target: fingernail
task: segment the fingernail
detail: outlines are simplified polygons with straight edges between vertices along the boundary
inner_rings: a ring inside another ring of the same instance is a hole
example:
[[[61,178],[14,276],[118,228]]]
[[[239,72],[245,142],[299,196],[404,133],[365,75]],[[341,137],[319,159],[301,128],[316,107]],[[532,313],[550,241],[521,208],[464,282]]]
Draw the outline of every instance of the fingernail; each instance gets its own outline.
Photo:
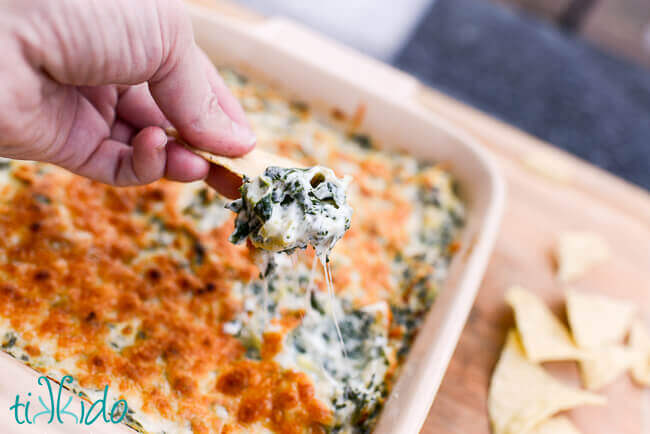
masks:
[[[158,140],[155,146],[154,145],[154,149],[158,151],[163,150],[165,149],[168,142],[168,138],[166,134],[163,130],[159,130],[158,137],[159,135]]]
[[[249,128],[236,123],[233,120],[232,125],[232,130],[233,134],[241,144],[242,144],[247,148],[245,149],[249,149],[254,145],[256,141],[256,137],[254,133]]]

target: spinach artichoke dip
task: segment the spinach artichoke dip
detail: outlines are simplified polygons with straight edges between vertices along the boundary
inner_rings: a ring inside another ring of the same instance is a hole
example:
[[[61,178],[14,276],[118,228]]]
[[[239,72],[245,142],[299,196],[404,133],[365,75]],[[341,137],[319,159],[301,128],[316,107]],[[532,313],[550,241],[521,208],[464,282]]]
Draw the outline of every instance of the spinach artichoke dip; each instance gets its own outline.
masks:
[[[108,384],[107,408],[120,398],[129,403],[125,422],[137,431],[156,433],[370,433],[422,320],[444,281],[464,216],[463,206],[456,194],[452,177],[439,165],[421,163],[406,154],[379,150],[369,137],[355,133],[356,120],[335,111],[331,119],[319,118],[303,103],[289,101],[269,87],[252,82],[231,70],[222,70],[227,83],[244,106],[262,147],[313,168],[300,173],[272,168],[245,188],[242,201],[232,205],[238,216],[225,207],[230,202],[201,183],[181,184],[164,180],[142,187],[117,188],[93,182],[46,164],[0,160],[0,347],[19,361],[55,379],[74,376],[71,388],[89,402],[100,398]],[[250,236],[253,242],[277,251],[299,247],[290,255],[277,255],[273,271],[262,280],[254,249],[228,241],[232,233],[234,241]],[[337,242],[325,267],[316,267],[317,257]],[[276,181],[295,179],[297,188],[285,188]],[[347,203],[354,211],[352,218],[340,193],[346,190]],[[326,220],[304,223],[303,214],[309,218]],[[323,231],[307,230],[305,224]]]
[[[345,191],[349,183],[349,178],[339,180],[331,169],[317,166],[308,169],[271,167],[265,170],[264,174],[252,180],[245,179],[241,188],[242,198],[226,206],[238,214],[235,223],[235,231],[230,238],[232,242],[238,243],[249,237],[254,246],[268,251],[289,253],[298,248],[303,249],[312,244],[319,257],[329,254],[334,245],[350,227],[351,209],[346,202]]]

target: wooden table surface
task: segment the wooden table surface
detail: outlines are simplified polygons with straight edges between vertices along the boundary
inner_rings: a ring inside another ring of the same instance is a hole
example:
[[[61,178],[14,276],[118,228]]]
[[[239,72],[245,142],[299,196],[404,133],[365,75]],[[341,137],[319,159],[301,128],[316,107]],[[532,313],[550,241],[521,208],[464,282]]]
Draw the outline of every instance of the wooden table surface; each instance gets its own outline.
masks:
[[[443,382],[421,433],[481,434],[489,432],[486,402],[489,379],[497,360],[508,329],[513,326],[513,316],[503,299],[503,293],[511,284],[520,284],[541,295],[558,315],[564,316],[562,289],[554,279],[551,249],[557,235],[566,230],[589,230],[601,234],[610,244],[613,257],[573,285],[577,289],[628,298],[638,303],[646,320],[650,324],[650,194],[544,143],[489,116],[423,86],[418,102],[454,122],[481,140],[492,151],[504,172],[508,185],[507,204],[502,228],[489,266],[475,303]],[[650,420],[650,393],[634,386],[626,376],[603,390],[610,400],[605,408],[582,408],[569,412],[570,417],[583,433],[624,433],[637,434],[650,432],[650,426],[645,426],[643,412]],[[529,156],[540,152],[553,157],[568,177],[561,181],[530,169],[523,161]],[[263,18],[232,3],[212,0],[190,0],[215,8],[221,13],[247,20],[258,20]],[[571,383],[579,384],[576,365],[569,362],[546,364],[553,373]]]

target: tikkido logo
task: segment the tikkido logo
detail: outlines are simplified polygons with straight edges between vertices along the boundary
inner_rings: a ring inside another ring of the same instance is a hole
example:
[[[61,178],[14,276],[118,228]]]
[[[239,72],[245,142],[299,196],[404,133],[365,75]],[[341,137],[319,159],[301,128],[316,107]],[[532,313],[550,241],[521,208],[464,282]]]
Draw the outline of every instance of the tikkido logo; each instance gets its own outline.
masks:
[[[31,392],[27,393],[27,399],[22,400],[20,394],[16,395],[14,404],[9,407],[17,424],[54,424],[73,423],[81,425],[90,425],[98,421],[99,417],[102,417],[103,422],[117,424],[121,422],[127,414],[128,408],[126,401],[122,399],[116,401],[107,415],[106,403],[108,391],[108,385],[104,386],[103,396],[91,405],[82,399],[78,400],[79,404],[76,411],[72,408],[73,396],[68,395],[66,403],[62,405],[62,391],[65,383],[74,383],[73,376],[63,376],[59,384],[45,376],[40,376],[37,381],[38,385],[46,388],[41,395],[33,397]],[[38,401],[32,401],[35,397]],[[79,396],[84,397],[80,392]]]

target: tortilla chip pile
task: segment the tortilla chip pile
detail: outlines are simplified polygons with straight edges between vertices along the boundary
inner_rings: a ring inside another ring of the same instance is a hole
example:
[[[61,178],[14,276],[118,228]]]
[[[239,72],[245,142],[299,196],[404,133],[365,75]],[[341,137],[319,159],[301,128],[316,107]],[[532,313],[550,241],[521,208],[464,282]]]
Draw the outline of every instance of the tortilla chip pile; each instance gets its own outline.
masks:
[[[583,293],[573,290],[566,291],[566,305],[570,331],[536,295],[519,286],[508,289],[505,300],[513,308],[517,329],[508,331],[506,343],[492,377],[488,400],[488,408],[494,434],[555,433],[578,433],[577,429],[565,417],[552,417],[557,413],[582,405],[602,405],[606,403],[605,397],[581,389],[568,386],[548,374],[539,362],[575,360],[579,363],[583,385],[591,391],[599,389],[610,383],[627,370],[631,370],[632,378],[641,385],[650,386],[650,336],[641,321],[636,319],[637,309],[632,303],[603,296]],[[622,344],[629,331],[629,341],[627,345]]]

